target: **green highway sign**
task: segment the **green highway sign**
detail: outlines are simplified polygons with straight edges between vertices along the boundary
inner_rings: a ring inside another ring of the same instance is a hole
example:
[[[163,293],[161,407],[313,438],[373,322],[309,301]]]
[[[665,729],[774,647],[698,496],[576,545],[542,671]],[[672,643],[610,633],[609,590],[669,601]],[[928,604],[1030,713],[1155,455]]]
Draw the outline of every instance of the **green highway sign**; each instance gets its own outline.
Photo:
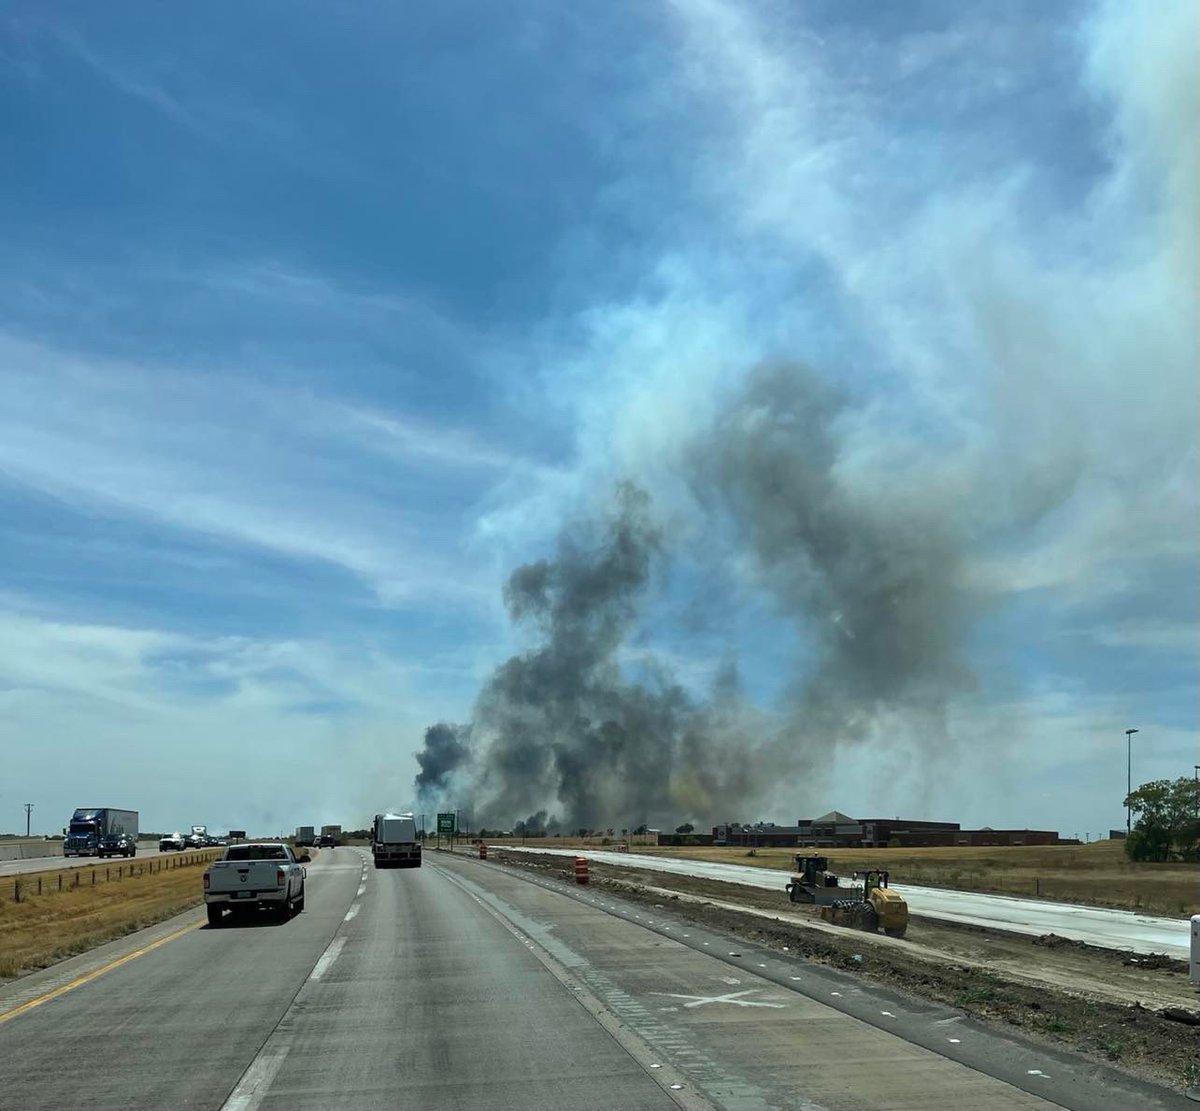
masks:
[[[440,834],[452,834],[456,832],[456,815],[452,812],[447,813],[438,813],[437,818],[437,832]]]

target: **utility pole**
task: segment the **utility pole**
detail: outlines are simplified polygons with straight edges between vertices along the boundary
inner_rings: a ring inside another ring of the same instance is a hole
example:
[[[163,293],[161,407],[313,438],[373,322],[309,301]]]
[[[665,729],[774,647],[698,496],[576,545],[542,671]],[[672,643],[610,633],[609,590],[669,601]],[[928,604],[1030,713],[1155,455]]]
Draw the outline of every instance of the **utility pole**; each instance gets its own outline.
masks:
[[[1131,782],[1131,737],[1140,730],[1136,728],[1129,728],[1125,730],[1127,738],[1127,798],[1132,793]],[[1127,839],[1131,831],[1131,811],[1127,801]]]
[[[27,801],[24,805],[24,807],[26,814],[26,837],[30,837],[30,832],[31,812],[35,805]]]

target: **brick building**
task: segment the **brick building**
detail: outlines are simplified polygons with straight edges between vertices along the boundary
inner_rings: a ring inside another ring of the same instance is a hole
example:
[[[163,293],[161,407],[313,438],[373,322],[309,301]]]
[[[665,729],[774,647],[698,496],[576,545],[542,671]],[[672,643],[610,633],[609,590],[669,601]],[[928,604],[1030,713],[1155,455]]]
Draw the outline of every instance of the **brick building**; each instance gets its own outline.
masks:
[[[728,823],[713,827],[713,844],[758,847],[831,848],[880,847],[1047,845],[1075,842],[1061,839],[1057,831],[1035,830],[962,829],[958,823],[898,818],[854,818],[835,810],[814,819],[798,819],[795,826],[782,826],[761,822],[754,825]]]

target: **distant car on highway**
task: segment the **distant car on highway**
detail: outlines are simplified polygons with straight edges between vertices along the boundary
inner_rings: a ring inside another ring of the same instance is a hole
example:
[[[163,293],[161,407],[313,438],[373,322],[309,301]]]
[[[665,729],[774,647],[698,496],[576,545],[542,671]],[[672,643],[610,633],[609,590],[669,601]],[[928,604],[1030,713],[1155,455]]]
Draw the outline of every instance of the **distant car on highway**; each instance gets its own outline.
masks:
[[[185,847],[189,849],[200,849],[206,847],[207,842],[207,838],[203,835],[196,833],[191,833],[184,838]]]
[[[315,847],[336,847],[337,843],[336,837],[332,834],[323,833],[317,836],[315,843]]]
[[[159,852],[176,851],[182,851],[185,847],[185,840],[181,832],[174,832],[162,836],[159,841]]]

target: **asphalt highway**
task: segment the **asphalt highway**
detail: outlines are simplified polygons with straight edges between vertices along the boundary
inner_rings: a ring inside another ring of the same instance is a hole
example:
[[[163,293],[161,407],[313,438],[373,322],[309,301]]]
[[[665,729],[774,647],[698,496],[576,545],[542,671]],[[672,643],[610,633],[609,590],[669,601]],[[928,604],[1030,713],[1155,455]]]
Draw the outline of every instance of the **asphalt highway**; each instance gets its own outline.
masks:
[[[1174,919],[1119,910],[1048,901],[929,888],[899,883],[892,885],[904,896],[913,915],[1037,936],[1052,933],[1100,947],[1165,954],[1186,960],[1190,952],[1190,919]],[[582,855],[605,864],[700,877],[779,891],[784,900],[788,874],[778,870],[682,858],[588,850],[540,849],[531,847],[497,846],[498,851],[539,852],[568,856]]]
[[[131,858],[111,857],[100,860],[94,856],[82,857],[63,857],[60,847],[54,855],[27,859],[0,861],[0,877],[47,871],[63,868],[84,867],[91,865],[141,860],[149,857],[176,855],[172,852],[160,854],[157,842],[138,842],[136,857]]]
[[[210,928],[196,912],[0,988],[0,1108],[140,1109],[182,1107],[232,1111],[334,1108],[659,1109],[913,1109],[1184,1108],[1189,1103],[1076,1059],[994,1034],[954,1012],[866,989],[855,978],[691,927],[662,913],[500,865],[430,851],[421,869],[374,871],[360,850],[344,848],[323,854],[308,870],[307,910],[287,923]]]

